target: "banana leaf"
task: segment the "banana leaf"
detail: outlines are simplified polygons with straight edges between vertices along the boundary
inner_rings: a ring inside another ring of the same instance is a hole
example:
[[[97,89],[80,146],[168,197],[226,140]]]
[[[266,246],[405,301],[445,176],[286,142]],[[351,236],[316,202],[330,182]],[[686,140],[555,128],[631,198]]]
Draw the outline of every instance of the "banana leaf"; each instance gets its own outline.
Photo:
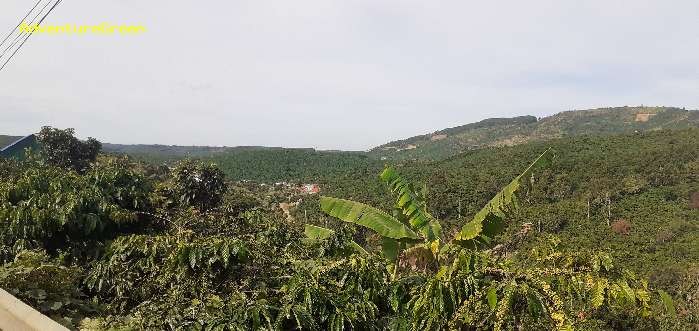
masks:
[[[304,232],[307,238],[311,239],[322,240],[329,238],[334,232],[333,230],[313,225],[309,224],[305,224],[305,230]]]
[[[519,207],[519,204],[517,195],[521,187],[526,184],[526,180],[529,180],[535,171],[550,164],[554,156],[552,149],[550,148],[543,153],[521,174],[513,180],[491,199],[485,207],[477,213],[471,221],[465,224],[455,238],[455,242],[467,247],[476,248],[489,245],[495,235],[501,232],[504,228],[504,221],[514,213]]]
[[[333,230],[313,225],[309,224],[305,224],[305,234],[308,239],[313,240],[324,240],[328,238],[336,232]],[[352,248],[358,253],[364,255],[368,254],[366,250],[354,241],[352,239],[349,243]]]
[[[357,202],[343,199],[328,197],[321,197],[320,202],[321,208],[326,214],[344,221],[364,226],[373,230],[382,236],[399,240],[418,240],[420,238],[414,231],[394,217],[376,208]]]
[[[407,218],[411,228],[419,233],[429,241],[437,240],[441,235],[441,228],[438,221],[431,215],[427,212],[426,203],[422,197],[415,193],[414,189],[408,182],[403,179],[395,169],[391,167],[387,167],[380,175],[380,179],[388,186],[392,193],[396,195],[396,204],[401,211]]]

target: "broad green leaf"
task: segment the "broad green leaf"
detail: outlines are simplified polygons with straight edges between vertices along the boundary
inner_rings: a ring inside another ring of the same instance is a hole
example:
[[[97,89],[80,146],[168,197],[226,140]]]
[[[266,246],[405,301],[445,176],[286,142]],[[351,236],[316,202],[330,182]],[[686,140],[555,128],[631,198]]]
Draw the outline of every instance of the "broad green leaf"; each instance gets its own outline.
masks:
[[[591,305],[595,308],[599,308],[604,302],[604,294],[608,284],[606,280],[600,280],[595,283],[590,295],[590,301]]]
[[[520,189],[532,175],[534,171],[550,164],[553,157],[553,151],[549,148],[536,159],[523,173],[518,176],[507,185],[478,212],[471,221],[465,224],[455,238],[456,241],[463,245],[475,247],[487,242],[504,229],[504,222],[519,206],[518,200],[516,195]]]
[[[408,227],[395,218],[376,208],[357,202],[343,199],[328,197],[321,197],[320,201],[321,209],[327,214],[344,221],[361,225],[371,229],[375,231],[382,236],[395,239],[419,239],[420,237]]]
[[[527,293],[527,302],[528,308],[530,315],[535,316],[539,316],[544,310],[544,301],[540,294],[536,291],[528,288]]]
[[[382,253],[387,259],[391,261],[395,261],[398,257],[399,252],[400,248],[400,244],[397,240],[383,236],[381,246],[382,244]]]
[[[673,300],[672,299],[669,294],[662,290],[658,290],[661,300],[665,308],[665,310],[670,316],[674,318],[676,316],[676,312]]]
[[[487,298],[488,304],[491,310],[494,310],[497,304],[497,289],[495,286],[491,286],[493,287],[490,287],[487,294]]]
[[[324,240],[328,238],[336,232],[333,230],[313,225],[309,224],[305,224],[305,234],[308,239],[315,240]],[[353,250],[362,255],[368,254],[366,250],[354,241],[352,239],[349,243]]]
[[[350,246],[352,246],[356,252],[362,255],[368,255],[368,253],[362,246],[358,244],[354,241],[350,241]]]
[[[334,231],[329,229],[309,224],[305,224],[305,234],[307,238],[321,240],[329,238],[334,232]]]
[[[629,304],[634,305],[635,303],[636,297],[634,292],[632,288],[631,288],[626,280],[619,280],[618,283],[626,300]]]
[[[438,224],[437,220],[427,212],[426,204],[424,197],[420,197],[409,183],[403,179],[395,169],[391,167],[387,167],[380,175],[380,179],[388,186],[392,193],[396,195],[396,204],[400,209],[403,214],[407,217],[412,229],[418,232],[425,238],[430,241],[438,239],[441,233],[435,232],[437,230],[441,231],[441,227],[437,228]]]

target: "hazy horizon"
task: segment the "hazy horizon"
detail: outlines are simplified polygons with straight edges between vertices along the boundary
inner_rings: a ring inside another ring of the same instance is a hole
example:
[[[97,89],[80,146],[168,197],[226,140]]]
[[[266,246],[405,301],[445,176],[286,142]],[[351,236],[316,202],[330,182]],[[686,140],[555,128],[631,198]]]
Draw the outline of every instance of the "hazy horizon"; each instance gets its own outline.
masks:
[[[456,124],[451,126],[440,128],[426,132],[416,132],[408,136],[394,138],[384,141],[379,144],[371,146],[366,149],[359,150],[331,148],[317,148],[313,146],[293,146],[259,145],[233,145],[215,144],[203,145],[181,144],[174,144],[154,142],[144,142],[126,143],[110,141],[104,141],[97,137],[91,137],[98,139],[103,143],[117,145],[145,145],[149,146],[156,145],[170,146],[191,147],[258,147],[281,148],[314,148],[321,151],[344,151],[353,152],[368,151],[371,149],[390,142],[432,133],[441,130],[455,127],[478,122],[482,120],[493,118],[482,118],[473,122]],[[566,111],[582,111],[609,108],[621,108],[626,106],[631,107],[676,107],[674,106],[642,105],[626,105],[622,106],[597,107],[586,109],[576,109],[564,110],[550,114],[544,114],[539,116],[530,114],[518,115],[516,116],[535,116],[540,119]],[[13,134],[0,132],[0,135],[19,136],[26,136],[28,132]],[[83,136],[76,132],[76,135],[84,139],[88,136]],[[686,109],[690,111],[699,111],[698,109]]]
[[[147,32],[133,36],[104,36],[34,35],[0,75],[0,134],[20,135],[37,130],[43,125],[75,128],[80,137],[91,136],[108,143],[198,146],[254,146],[309,147],[326,150],[364,150],[392,141],[495,117],[546,116],[568,110],[645,104],[699,109],[699,23],[696,19],[699,2],[686,0],[664,3],[653,1],[546,1],[486,3],[352,0],[348,1],[212,1],[207,4],[125,0],[63,1],[44,24],[140,24]],[[25,0],[5,0],[0,15],[0,38],[4,37],[33,4]]]

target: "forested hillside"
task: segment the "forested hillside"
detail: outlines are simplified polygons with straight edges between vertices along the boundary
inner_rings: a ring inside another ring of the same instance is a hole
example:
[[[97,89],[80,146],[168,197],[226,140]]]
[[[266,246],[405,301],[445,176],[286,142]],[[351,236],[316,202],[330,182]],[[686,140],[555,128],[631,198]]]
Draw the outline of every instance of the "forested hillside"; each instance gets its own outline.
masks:
[[[540,119],[530,116],[486,120],[386,144],[375,148],[368,152],[317,151],[309,148],[225,147],[146,145],[127,145],[105,144],[104,151],[108,153],[125,154],[150,163],[158,164],[175,162],[184,158],[199,158],[216,161],[231,178],[271,182],[294,180],[320,180],[353,167],[364,169],[380,169],[384,162],[412,160],[425,161],[442,160],[463,152],[485,147],[510,146],[565,137],[607,135],[638,132],[649,132],[666,129],[674,130],[699,126],[699,112],[667,107],[617,107],[591,110],[580,110],[564,112]]]
[[[699,209],[690,209],[692,193],[699,192],[699,128],[676,131],[665,131],[598,137],[576,137],[504,147],[474,150],[437,163],[408,163],[399,168],[406,176],[428,188],[427,201],[432,213],[445,221],[445,227],[453,231],[464,219],[468,219],[522,168],[526,166],[527,158],[551,147],[557,155],[551,167],[538,178],[538,182],[528,200],[530,204],[513,222],[513,231],[519,231],[519,226],[527,222],[532,223],[534,233],[529,236],[535,238],[543,234],[556,234],[561,238],[560,248],[570,250],[604,248],[626,266],[671,290],[680,285],[679,280],[686,271],[699,266]],[[337,181],[326,184],[327,194],[343,198],[348,198],[387,208],[391,200],[382,198],[379,182],[359,176],[346,176]],[[314,201],[302,206],[321,217]],[[615,232],[614,224],[625,229]]]
[[[690,208],[690,194],[699,191],[699,129],[672,132],[667,131],[594,138],[571,138],[504,148],[480,150],[457,156],[439,164],[426,181],[430,189],[429,202],[435,213],[458,224],[459,212],[468,218],[510,178],[523,166],[527,155],[532,155],[548,147],[553,147],[557,156],[551,167],[538,178],[538,182],[528,200],[532,204],[513,220],[512,234],[520,230],[521,225],[528,222],[532,224],[532,232],[522,246],[545,233],[559,236],[561,249],[572,251],[583,249],[604,249],[614,256],[619,263],[650,279],[652,283],[672,291],[678,291],[686,272],[699,266],[699,210]]]
[[[298,180],[303,181],[315,181],[351,173],[368,171],[375,172],[381,169],[382,163],[368,157],[365,153],[357,152],[323,151],[316,151],[312,149],[288,149],[278,148],[256,149],[244,149],[240,148],[218,154],[204,160],[216,162],[232,180],[251,180],[267,182]]]
[[[443,159],[471,149],[487,146],[506,146],[569,136],[588,135],[605,135],[665,129],[679,129],[699,126],[699,112],[669,107],[644,107],[622,107],[569,111],[538,119],[532,116],[526,116],[507,119],[488,119],[480,122],[447,129],[428,134],[397,141],[376,147],[369,152],[373,157],[389,159]]]
[[[242,147],[215,147],[147,145],[123,145],[105,144],[105,153],[125,154],[146,162],[154,164],[172,163],[185,158],[196,158],[217,163],[232,180],[251,180],[263,182],[294,181],[316,181],[322,178],[330,177],[358,169],[370,169],[375,172],[381,169],[381,163],[362,152],[318,151],[311,148]]]
[[[210,162],[184,160],[166,168],[99,153],[97,141],[80,142],[68,131],[45,128],[38,135],[44,149],[27,161],[0,160],[0,260],[0,287],[70,328],[90,330],[176,329],[289,330],[309,329],[410,330],[476,329],[685,330],[699,326],[699,211],[693,197],[699,181],[699,129],[646,132],[612,136],[578,137],[474,150],[443,161],[396,163],[382,170],[360,158],[347,165],[332,157],[318,162],[337,162],[319,180],[322,196],[304,193],[293,186],[265,185],[226,177],[222,169]]]
[[[511,251],[526,251],[550,237],[559,252],[601,250],[612,255],[617,263],[648,279],[651,284],[672,293],[697,294],[697,288],[685,282],[699,277],[699,204],[696,200],[699,189],[699,129],[664,131],[609,136],[568,138],[504,147],[477,149],[437,163],[408,163],[398,168],[419,187],[427,187],[427,203],[433,214],[443,220],[444,233],[453,233],[527,164],[527,158],[551,147],[557,155],[551,167],[541,174],[527,199],[527,207],[510,220],[510,228],[499,241],[510,243],[502,248]],[[345,176],[336,181],[325,183],[325,194],[359,201],[390,210],[391,199],[386,197],[378,179],[364,176]],[[322,215],[315,198],[303,202],[297,210],[297,216],[318,220],[316,225],[327,226],[338,222]],[[370,236],[368,242],[379,240]]]
[[[567,138],[505,147],[477,149],[437,163],[408,163],[399,168],[409,179],[428,189],[427,202],[434,215],[443,220],[444,233],[453,233],[519,171],[526,166],[527,158],[551,147],[557,155],[551,167],[541,174],[527,199],[527,207],[511,220],[509,230],[500,241],[512,243],[506,249],[516,251],[529,249],[554,234],[556,248],[564,253],[584,250],[600,250],[610,253],[619,264],[648,279],[651,284],[673,293],[697,291],[687,287],[686,280],[699,276],[699,205],[691,195],[699,191],[699,128],[675,131],[658,131],[623,135]],[[326,194],[356,200],[388,209],[392,201],[382,195],[379,180],[347,176],[338,181],[326,184]],[[323,227],[336,222],[322,216],[314,199],[300,205],[298,216],[311,213]]]
[[[106,153],[125,154],[148,162],[155,163],[167,162],[187,158],[204,157],[209,156],[215,153],[223,152],[229,149],[229,147],[190,146],[149,145],[135,145],[113,144],[106,143],[102,146]]]

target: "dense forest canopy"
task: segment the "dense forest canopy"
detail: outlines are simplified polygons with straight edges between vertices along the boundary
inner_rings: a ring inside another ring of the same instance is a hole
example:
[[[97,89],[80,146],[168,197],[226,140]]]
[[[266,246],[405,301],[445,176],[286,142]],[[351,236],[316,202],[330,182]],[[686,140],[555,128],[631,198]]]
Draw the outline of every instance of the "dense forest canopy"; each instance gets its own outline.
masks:
[[[349,173],[362,168],[366,175],[378,173],[386,162],[431,162],[444,160],[462,153],[483,148],[513,146],[569,137],[594,136],[652,132],[659,130],[699,128],[699,111],[670,107],[657,107],[637,106],[568,111],[538,119],[533,116],[523,116],[511,118],[493,118],[381,145],[365,152],[318,151],[311,148],[248,147],[225,147],[104,144],[104,152],[112,154],[125,154],[139,160],[157,164],[172,163],[185,158],[209,159],[218,164],[231,180],[248,180],[268,182],[287,181],[315,182]]]
[[[44,143],[42,151],[24,161],[0,160],[0,260],[0,286],[62,324],[75,329],[284,329],[383,329],[579,329],[583,330],[668,329],[686,330],[699,326],[699,213],[690,199],[699,186],[699,128],[608,136],[585,136],[474,150],[437,162],[414,161],[394,163],[388,168],[362,155],[305,151],[238,156],[258,172],[226,166],[227,155],[180,161],[168,166],[145,163],[123,156],[71,152],[97,144],[72,140],[72,131],[57,131],[40,137],[63,137],[67,145]],[[481,232],[489,237],[479,245],[462,245],[464,229],[502,188],[516,195],[518,204],[502,204],[501,233]],[[414,234],[397,236],[399,246],[390,246],[395,232],[376,232],[364,222],[349,222],[353,211],[327,199],[352,200],[382,212],[384,219],[406,227]],[[550,149],[551,161],[521,176],[532,160]],[[320,195],[300,191],[297,185],[309,180],[319,184]],[[296,179],[288,185],[272,185],[279,178]],[[514,179],[519,179],[516,191],[507,189]]]

